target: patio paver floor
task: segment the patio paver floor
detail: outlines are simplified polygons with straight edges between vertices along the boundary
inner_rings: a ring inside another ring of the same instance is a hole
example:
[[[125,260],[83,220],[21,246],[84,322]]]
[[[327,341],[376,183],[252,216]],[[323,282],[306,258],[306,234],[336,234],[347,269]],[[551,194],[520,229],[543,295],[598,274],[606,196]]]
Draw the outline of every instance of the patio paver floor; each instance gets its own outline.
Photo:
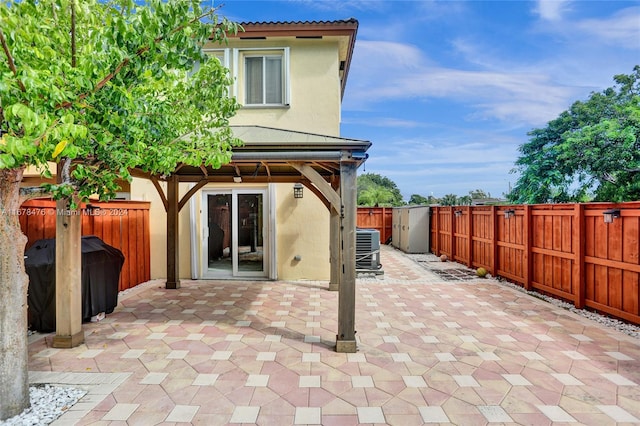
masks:
[[[597,425],[640,422],[640,341],[486,278],[449,282],[391,247],[383,246],[381,260],[385,274],[357,279],[356,320],[358,354],[335,353],[338,292],[329,292],[327,282],[302,282],[182,281],[182,289],[166,290],[161,280],[145,283],[121,296],[116,310],[101,322],[84,324],[85,343],[73,349],[51,350],[52,335],[31,339],[29,366],[33,382],[72,385],[90,390],[88,394],[58,419],[53,425],[193,423],[198,424],[399,424],[542,424],[569,423]]]

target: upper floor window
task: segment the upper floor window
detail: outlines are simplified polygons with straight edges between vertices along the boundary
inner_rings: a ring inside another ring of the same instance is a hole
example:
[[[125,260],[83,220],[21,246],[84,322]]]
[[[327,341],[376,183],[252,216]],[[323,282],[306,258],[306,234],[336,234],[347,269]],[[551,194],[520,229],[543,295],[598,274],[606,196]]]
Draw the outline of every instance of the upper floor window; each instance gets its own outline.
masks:
[[[256,48],[232,49],[233,55],[233,74],[236,79],[234,87],[234,95],[246,106],[264,106],[271,107],[288,106],[290,102],[289,61],[289,47],[264,47]]]
[[[282,55],[262,55],[258,56],[245,56],[245,104],[250,105],[279,105],[283,104],[284,95],[283,90],[283,60]]]
[[[220,61],[225,67],[229,68],[233,80],[232,87],[232,95],[246,106],[265,106],[269,107],[288,106],[290,102],[289,61],[289,47],[264,47],[262,48],[241,48],[207,49],[206,52]]]

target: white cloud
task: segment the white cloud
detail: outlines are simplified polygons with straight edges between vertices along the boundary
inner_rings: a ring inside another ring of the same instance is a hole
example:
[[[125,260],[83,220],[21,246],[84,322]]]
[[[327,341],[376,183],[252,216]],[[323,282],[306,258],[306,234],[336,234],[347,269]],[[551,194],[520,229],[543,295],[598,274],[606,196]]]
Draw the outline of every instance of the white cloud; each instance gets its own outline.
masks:
[[[608,46],[623,47],[636,50],[640,49],[640,7],[636,6],[621,9],[610,16],[598,16],[594,18],[586,18],[578,16],[580,11],[577,7],[571,15],[565,13],[568,9],[568,2],[540,0],[536,10],[543,19],[538,31],[556,36],[561,35],[565,43],[578,46],[586,44],[596,50],[604,45]]]
[[[564,14],[568,8],[570,1],[568,0],[538,0],[534,9],[534,12],[538,14],[541,19],[549,21],[558,21],[562,20]]]
[[[433,63],[415,46],[398,43],[370,41],[359,41],[351,68],[349,95],[346,99],[345,108],[365,109],[373,103],[391,100],[409,100],[417,98],[447,98],[474,108],[476,112],[467,119],[496,119],[538,125],[554,118],[557,114],[566,109],[575,93],[572,89],[553,82],[545,73],[489,70],[466,70],[443,67]]]
[[[408,120],[393,118],[378,117],[376,118],[364,118],[360,119],[354,118],[343,118],[342,124],[351,125],[365,125],[374,127],[395,128],[411,128],[428,127],[430,124],[420,121]]]
[[[609,44],[614,44],[623,46],[637,50],[640,48],[640,7],[635,7],[622,10],[609,18],[601,19],[589,19],[577,22],[574,27],[582,33],[589,34]]]
[[[387,150],[377,154],[368,161],[372,164],[388,164],[392,161],[407,167],[403,167],[399,173],[416,173],[416,171],[424,170],[420,173],[429,173],[437,167],[451,169],[460,167],[465,170],[469,170],[484,164],[508,164],[509,168],[513,167],[513,161],[515,153],[515,148],[489,142],[463,143],[458,144],[444,143],[436,141],[407,141],[401,144],[393,143],[393,151]]]
[[[386,7],[386,2],[366,0],[288,0],[293,3],[300,3],[310,8],[322,11],[340,12],[351,11],[373,11],[382,9]]]
[[[515,182],[515,177],[509,173],[512,168],[517,149],[522,140],[508,133],[492,130],[467,129],[455,132],[444,128],[439,128],[440,136],[434,136],[432,132],[426,132],[419,136],[409,137],[403,136],[375,141],[369,152],[370,157],[365,166],[366,172],[378,173],[389,178],[397,184],[406,199],[412,194],[441,196],[448,193],[463,195],[474,189],[482,189],[497,197],[508,190],[509,181]]]

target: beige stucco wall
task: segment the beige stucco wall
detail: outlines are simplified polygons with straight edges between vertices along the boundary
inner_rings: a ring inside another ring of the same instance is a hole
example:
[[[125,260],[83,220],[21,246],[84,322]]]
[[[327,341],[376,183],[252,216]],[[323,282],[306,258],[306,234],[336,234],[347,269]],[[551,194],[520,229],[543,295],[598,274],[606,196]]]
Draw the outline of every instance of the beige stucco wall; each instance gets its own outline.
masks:
[[[231,57],[233,48],[279,48],[290,47],[290,105],[286,107],[243,107],[231,120],[231,125],[256,125],[333,136],[340,136],[341,93],[339,77],[338,41],[324,38],[323,40],[307,39],[231,40],[228,46]],[[232,58],[229,65],[237,76],[237,88],[238,100],[242,103],[244,98],[243,83],[243,68],[241,54],[238,69],[233,70],[234,64]],[[221,46],[209,46],[216,49]]]
[[[276,240],[278,255],[278,275],[281,280],[328,280],[330,276],[329,251],[330,217],[328,209],[315,195],[305,188],[303,199],[294,199],[291,184],[278,184],[276,191],[276,215],[277,219]],[[301,256],[300,262],[293,259],[297,255]]]

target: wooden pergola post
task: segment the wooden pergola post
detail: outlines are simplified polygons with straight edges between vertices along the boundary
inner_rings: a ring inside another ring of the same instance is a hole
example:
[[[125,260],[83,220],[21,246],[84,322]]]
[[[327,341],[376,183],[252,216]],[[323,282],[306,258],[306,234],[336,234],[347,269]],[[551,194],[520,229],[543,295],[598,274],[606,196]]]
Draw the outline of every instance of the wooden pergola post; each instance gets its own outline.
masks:
[[[178,175],[174,173],[167,179],[167,277],[165,289],[176,289],[180,288],[179,271],[179,189],[179,180]]]
[[[341,275],[341,229],[340,231],[341,223],[340,214],[332,209],[330,211],[330,274],[329,291],[338,291],[340,287]]]
[[[357,349],[355,334],[355,302],[356,238],[357,203],[356,197],[357,187],[357,164],[350,162],[341,162],[341,189],[342,212],[341,236],[342,258],[341,278],[339,288],[338,315],[338,332],[336,346],[336,352],[355,353]]]
[[[84,333],[82,329],[82,292],[81,269],[82,256],[81,251],[81,211],[68,209],[67,200],[62,199],[56,202],[56,250],[55,255],[56,275],[56,334],[53,338],[52,347],[57,348],[72,348],[84,343]]]
[[[329,291],[338,291],[340,286],[341,272],[341,222],[340,213],[333,208],[329,208],[330,214],[330,274]],[[339,189],[339,182],[337,179],[332,182],[332,187],[335,191]]]

